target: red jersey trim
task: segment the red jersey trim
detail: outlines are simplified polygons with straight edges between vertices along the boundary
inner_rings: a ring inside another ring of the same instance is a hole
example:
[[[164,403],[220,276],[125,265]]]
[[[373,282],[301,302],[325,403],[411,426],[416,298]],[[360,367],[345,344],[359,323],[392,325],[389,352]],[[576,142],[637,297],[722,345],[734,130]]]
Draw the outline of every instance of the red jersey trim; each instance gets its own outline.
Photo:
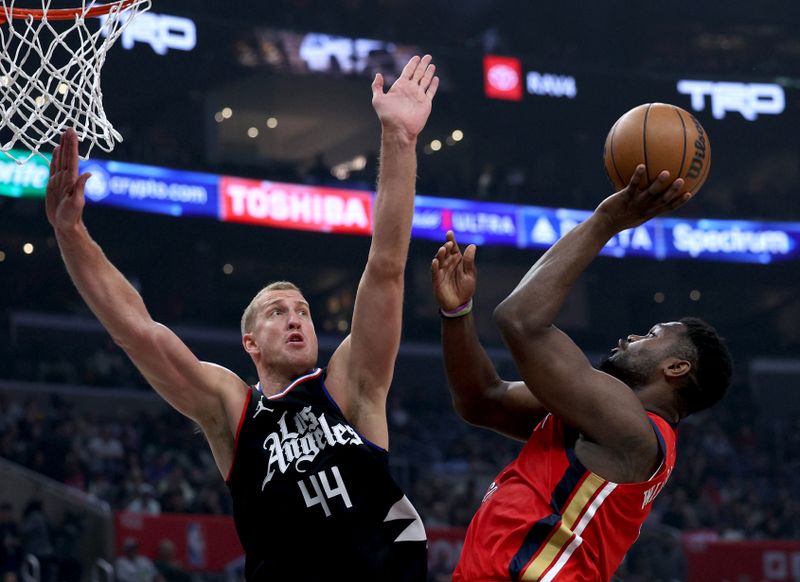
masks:
[[[232,474],[236,459],[236,454],[238,450],[239,438],[241,431],[252,396],[252,390],[248,390],[245,403],[241,413],[236,432],[233,450],[233,457],[231,465],[225,479],[226,483],[229,482]]]

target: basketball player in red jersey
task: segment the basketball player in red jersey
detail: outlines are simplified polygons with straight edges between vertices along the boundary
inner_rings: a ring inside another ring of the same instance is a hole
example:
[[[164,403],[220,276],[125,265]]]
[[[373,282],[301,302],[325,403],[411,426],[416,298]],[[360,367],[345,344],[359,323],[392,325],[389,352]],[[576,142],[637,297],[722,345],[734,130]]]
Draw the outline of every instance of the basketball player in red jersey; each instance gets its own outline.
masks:
[[[522,382],[503,381],[480,345],[470,311],[476,281],[475,246],[470,244],[462,255],[451,231],[432,263],[433,287],[442,312],[443,351],[454,404],[464,420],[527,442],[518,457],[494,479],[469,527],[454,581],[521,580],[554,581],[608,581],[635,540],[655,498],[666,483],[676,459],[676,425],[680,419],[714,404],[724,395],[731,377],[731,359],[725,346],[711,326],[694,317],[656,325],[644,335],[628,335],[595,370],[576,344],[552,324],[576,279],[614,235],[685,203],[692,195],[682,192],[683,180],[672,181],[664,171],[650,187],[640,189],[645,166],[638,167],[628,186],[604,200],[587,220],[568,233],[537,261],[513,292],[495,309],[495,320],[521,374]]]

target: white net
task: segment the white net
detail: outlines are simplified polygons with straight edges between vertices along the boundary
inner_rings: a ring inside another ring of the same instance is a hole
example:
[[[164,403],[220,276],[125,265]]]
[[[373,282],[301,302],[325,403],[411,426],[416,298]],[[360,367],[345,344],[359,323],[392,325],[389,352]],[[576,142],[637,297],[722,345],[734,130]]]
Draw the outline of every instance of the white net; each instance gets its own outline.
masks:
[[[103,106],[100,76],[107,52],[136,14],[151,8],[151,0],[123,0],[103,4],[94,0],[76,0],[74,11],[51,8],[52,0],[39,0],[42,7],[31,11],[29,6],[15,6],[18,0],[0,0],[2,4],[0,15],[0,151],[21,165],[40,152],[40,148],[57,145],[61,133],[68,127],[74,127],[81,143],[81,157],[86,160],[94,145],[109,153],[122,138],[107,118]]]

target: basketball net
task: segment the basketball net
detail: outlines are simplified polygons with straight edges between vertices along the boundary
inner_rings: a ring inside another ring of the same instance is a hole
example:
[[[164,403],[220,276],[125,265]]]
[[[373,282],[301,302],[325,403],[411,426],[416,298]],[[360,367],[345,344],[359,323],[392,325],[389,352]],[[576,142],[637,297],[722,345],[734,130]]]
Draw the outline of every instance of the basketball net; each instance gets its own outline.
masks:
[[[0,151],[21,165],[37,154],[43,157],[40,148],[57,145],[60,136],[67,127],[74,128],[83,147],[81,158],[86,160],[94,145],[109,153],[122,138],[107,118],[103,107],[100,77],[107,52],[135,16],[151,7],[151,0],[121,0],[100,5],[96,0],[79,0],[82,6],[72,9],[51,9],[52,0],[40,0],[42,9],[16,8],[17,0],[0,0],[2,4],[0,11]],[[23,156],[10,151],[16,147],[27,150]],[[95,17],[105,14],[102,21]]]

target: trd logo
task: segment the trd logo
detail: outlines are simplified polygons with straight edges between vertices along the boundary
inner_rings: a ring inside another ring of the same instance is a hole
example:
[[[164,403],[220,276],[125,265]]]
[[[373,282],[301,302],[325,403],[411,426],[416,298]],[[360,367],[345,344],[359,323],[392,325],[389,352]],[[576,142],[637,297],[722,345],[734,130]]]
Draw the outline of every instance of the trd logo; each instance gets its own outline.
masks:
[[[714,118],[723,119],[727,112],[739,112],[746,120],[755,121],[759,114],[769,114],[776,115],[782,113],[785,108],[785,95],[783,87],[776,84],[754,83],[717,82],[695,80],[679,80],[677,86],[678,93],[691,95],[691,108],[696,111],[704,111],[706,104],[705,96],[710,96],[711,111]]]
[[[132,49],[135,43],[146,43],[159,55],[165,55],[170,50],[192,51],[195,47],[197,39],[196,27],[194,22],[187,18],[146,12],[137,15],[132,21],[127,23],[121,35],[121,46],[128,50]],[[107,37],[107,29],[105,23],[108,16],[100,16],[102,23],[101,28],[103,35]]]

